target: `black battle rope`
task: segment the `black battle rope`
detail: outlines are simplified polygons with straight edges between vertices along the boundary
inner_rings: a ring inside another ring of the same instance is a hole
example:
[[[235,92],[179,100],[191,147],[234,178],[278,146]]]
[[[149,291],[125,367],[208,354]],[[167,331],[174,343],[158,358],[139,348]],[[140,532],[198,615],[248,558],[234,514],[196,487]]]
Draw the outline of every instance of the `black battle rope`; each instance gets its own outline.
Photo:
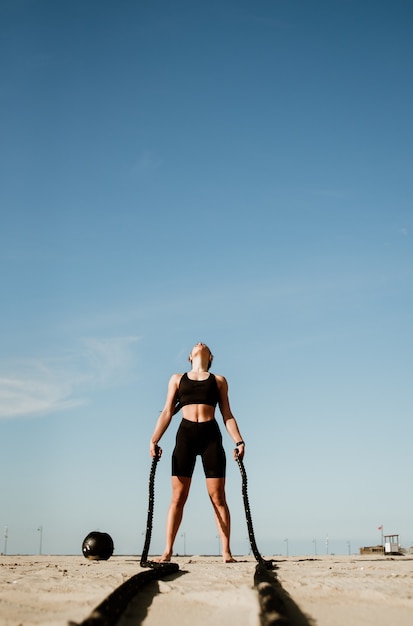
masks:
[[[149,497],[147,521],[145,541],[140,563],[141,567],[153,567],[157,564],[147,559],[149,551],[151,539],[153,522],[154,500],[154,484],[157,465],[160,457],[158,449],[156,449],[156,453],[152,461],[149,480]]]
[[[149,497],[147,521],[145,541],[140,563],[141,567],[146,567],[157,568],[165,563],[161,564],[147,559],[150,546],[153,523],[154,499],[154,487],[157,464],[160,458],[160,450],[158,446],[155,446],[155,455],[153,458],[150,472],[149,483]],[[175,415],[182,408],[179,402],[177,401],[174,408],[173,415]],[[176,565],[174,571],[179,568]]]
[[[236,459],[241,473],[242,481],[242,493],[246,518],[249,539],[252,552],[258,563],[263,565],[267,569],[272,569],[273,565],[271,560],[265,560],[261,555],[258,549],[255,538],[253,527],[251,514],[248,497],[247,486],[247,477],[244,465],[242,460],[236,448]]]
[[[148,567],[163,571],[168,573],[177,571],[179,568],[178,564],[163,562],[161,563],[153,561],[147,559],[150,546],[153,523],[154,501],[154,491],[155,475],[158,462],[160,458],[159,449],[156,445],[156,453],[152,461],[149,480],[149,496],[146,534],[144,546],[141,557],[140,563],[141,567]]]

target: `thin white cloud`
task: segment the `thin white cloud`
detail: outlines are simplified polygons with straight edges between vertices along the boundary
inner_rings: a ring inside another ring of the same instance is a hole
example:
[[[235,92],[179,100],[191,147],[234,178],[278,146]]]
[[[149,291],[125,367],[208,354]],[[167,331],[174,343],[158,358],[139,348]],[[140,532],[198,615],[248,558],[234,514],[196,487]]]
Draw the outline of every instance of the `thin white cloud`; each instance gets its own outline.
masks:
[[[76,353],[51,359],[27,359],[10,362],[7,367],[4,363],[0,363],[0,419],[40,415],[63,411],[88,402],[88,396],[101,386],[115,385],[124,380],[133,367],[135,360],[134,346],[139,339],[135,337],[117,337],[108,339],[87,339],[82,342],[82,348]]]
[[[32,375],[31,377],[19,376],[7,378],[2,376],[0,379],[0,418],[10,418],[27,415],[33,415],[68,409],[83,402],[80,398],[76,399],[70,397],[72,391],[69,383],[63,383],[46,376],[42,379]]]

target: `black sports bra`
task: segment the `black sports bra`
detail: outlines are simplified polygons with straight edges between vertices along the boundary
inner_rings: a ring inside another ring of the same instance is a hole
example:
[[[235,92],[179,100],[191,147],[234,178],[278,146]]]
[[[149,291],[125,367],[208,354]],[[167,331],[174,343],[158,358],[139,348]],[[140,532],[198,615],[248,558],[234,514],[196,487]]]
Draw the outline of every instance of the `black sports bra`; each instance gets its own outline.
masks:
[[[178,388],[177,399],[179,403],[180,407],[193,404],[203,404],[211,406],[215,408],[219,400],[219,395],[218,386],[214,374],[210,373],[208,378],[203,380],[193,380],[188,377],[187,373],[184,373],[181,378]]]

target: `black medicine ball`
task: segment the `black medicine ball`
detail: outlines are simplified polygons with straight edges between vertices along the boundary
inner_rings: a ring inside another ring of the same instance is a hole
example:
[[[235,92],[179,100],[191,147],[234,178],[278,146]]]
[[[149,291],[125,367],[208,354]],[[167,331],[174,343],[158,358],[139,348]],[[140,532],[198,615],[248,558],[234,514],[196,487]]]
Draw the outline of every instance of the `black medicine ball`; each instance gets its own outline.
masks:
[[[104,532],[94,531],[85,536],[82,546],[83,555],[88,559],[93,560],[107,560],[112,556],[114,548],[113,540],[109,534]]]

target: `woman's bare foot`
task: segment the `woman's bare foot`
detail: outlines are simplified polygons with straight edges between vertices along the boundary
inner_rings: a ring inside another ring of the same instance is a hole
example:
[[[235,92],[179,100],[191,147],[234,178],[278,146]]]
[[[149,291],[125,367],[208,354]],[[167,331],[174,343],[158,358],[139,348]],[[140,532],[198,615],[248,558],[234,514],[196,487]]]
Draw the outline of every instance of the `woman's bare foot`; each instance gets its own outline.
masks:
[[[159,558],[155,559],[155,562],[160,563],[166,563],[171,561],[171,558],[172,554],[167,552],[164,552]]]
[[[236,559],[234,559],[230,553],[223,555],[223,562],[226,563],[235,563],[237,562]]]

